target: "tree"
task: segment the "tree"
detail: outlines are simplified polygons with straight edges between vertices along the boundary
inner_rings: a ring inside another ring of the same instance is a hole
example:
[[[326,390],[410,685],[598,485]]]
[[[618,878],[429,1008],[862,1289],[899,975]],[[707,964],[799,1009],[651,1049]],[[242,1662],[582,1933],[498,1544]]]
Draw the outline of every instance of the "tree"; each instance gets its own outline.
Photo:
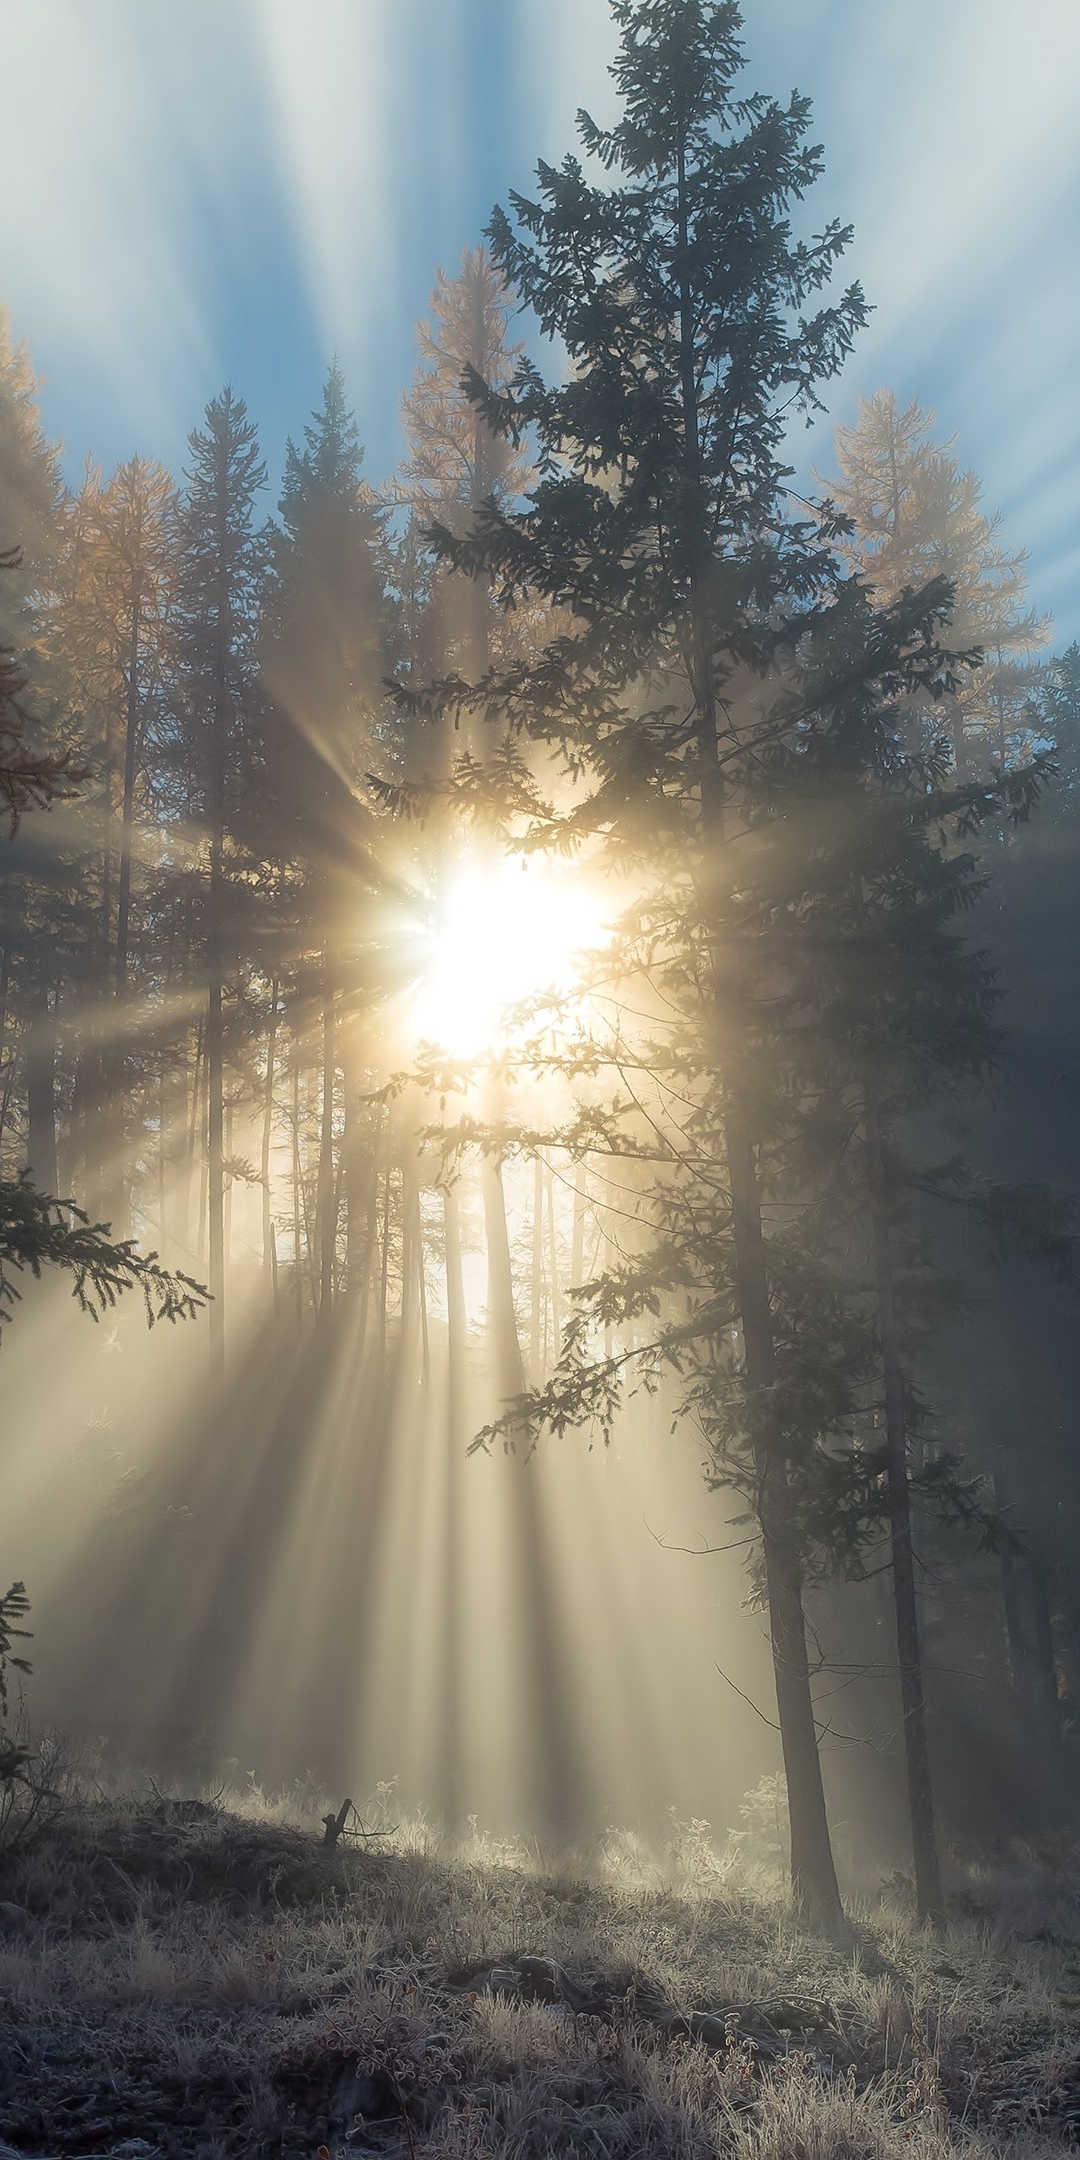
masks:
[[[25,1171],[17,1180],[0,1180],[0,1327],[9,1320],[21,1294],[16,1277],[26,1272],[38,1279],[46,1267],[58,1267],[73,1276],[72,1292],[81,1308],[95,1318],[112,1307],[125,1290],[137,1286],[142,1292],[148,1324],[193,1316],[206,1302],[206,1291],[189,1276],[162,1268],[156,1253],[140,1254],[132,1240],[113,1241],[108,1224],[96,1224],[70,1201],[60,1201],[37,1188]],[[41,808],[71,792],[70,783],[78,777],[66,761],[43,760],[35,769],[29,801]],[[10,1648],[6,1637],[0,1643],[0,1666]],[[8,1616],[14,1613],[10,1594],[2,1603]],[[30,716],[19,707],[18,720],[27,724]],[[0,1701],[5,1697],[0,1673]]]
[[[45,607],[58,585],[65,540],[65,493],[60,474],[58,450],[44,439],[35,398],[38,385],[26,346],[15,343],[9,311],[0,304],[0,553],[13,557],[0,594],[0,643],[23,656],[36,701],[48,680],[48,657],[44,632]]]
[[[152,717],[173,677],[177,550],[175,489],[168,473],[148,460],[134,457],[119,466],[107,485],[90,469],[73,509],[68,583],[55,630],[100,790],[87,797],[79,826],[87,863],[86,911],[91,914],[80,1092],[84,1166],[113,1222],[130,1220],[133,1172],[129,1109],[133,1071],[132,962],[140,897],[136,829],[147,808],[145,762]]]
[[[254,682],[257,609],[264,568],[264,549],[253,522],[255,497],[266,481],[255,429],[242,402],[228,386],[206,406],[205,425],[189,436],[190,462],[181,512],[180,629],[184,694],[202,800],[208,858],[205,920],[209,1271],[212,1358],[219,1372],[224,1362],[225,1189],[223,997],[226,977],[227,837],[235,810],[235,773],[245,722],[250,716]]]
[[[45,751],[31,747],[35,723],[24,696],[29,684],[13,647],[0,645],[0,814],[8,818],[9,837],[14,837],[23,814],[30,808],[46,808],[53,801],[70,797],[87,777],[86,768],[77,764],[74,750]],[[0,572],[17,572],[21,565],[21,551],[16,548],[0,553]]]
[[[2,995],[3,1022],[13,1021],[31,1161],[51,1185],[56,1159],[54,1079],[57,984],[70,950],[70,903],[75,881],[55,826],[47,835],[15,831],[21,810],[58,798],[83,765],[82,747],[74,730],[64,669],[55,634],[55,604],[62,588],[69,527],[57,448],[46,441],[36,404],[37,383],[26,347],[15,342],[7,310],[0,309],[0,551],[6,568],[0,580],[0,647],[4,648],[5,699],[0,715],[7,780],[3,795],[16,844],[4,857]],[[46,784],[35,786],[35,769]]]
[[[540,480],[521,514],[485,504],[466,538],[440,534],[442,559],[487,578],[507,604],[525,592],[569,609],[575,624],[536,661],[488,676],[471,697],[463,682],[441,687],[441,706],[501,700],[512,724],[557,750],[591,788],[563,828],[563,841],[598,832],[624,866],[659,857],[662,874],[638,912],[640,966],[658,965],[669,934],[668,985],[681,981],[679,1036],[668,1071],[692,1073],[725,1167],[691,1144],[667,1194],[697,1238],[696,1266],[714,1275],[710,1315],[699,1327],[698,1409],[729,1390],[732,1323],[738,1324],[744,1433],[751,1449],[792,1829],[792,1882],[799,1905],[833,1933],[842,1925],[822,1789],[809,1678],[792,1468],[801,1436],[786,1429],[760,1180],[760,1145],[770,1119],[768,1078],[755,1058],[760,1000],[752,924],[741,920],[732,838],[744,828],[770,724],[753,686],[791,640],[790,621],[829,591],[836,574],[821,529],[784,516],[782,446],[790,410],[817,406],[819,386],[841,366],[865,311],[858,287],[809,315],[802,312],[829,281],[849,234],[834,222],[814,241],[795,240],[787,218],[820,172],[820,153],[807,145],[808,101],[733,95],[741,57],[738,7],[695,0],[614,0],[621,47],[613,70],[625,114],[611,131],[580,115],[582,144],[615,179],[593,183],[576,157],[538,171],[537,200],[512,197],[516,223],[497,210],[489,229],[496,266],[569,353],[569,377],[554,389],[524,360],[505,395],[470,378],[479,413],[512,443],[538,442]],[[614,1319],[655,1306],[669,1254],[658,1192],[654,1281],[640,1265],[596,1289],[596,1303]],[[686,1294],[685,1271],[665,1286]]]
[[[141,1290],[148,1324],[194,1316],[207,1302],[207,1292],[188,1275],[162,1267],[155,1252],[140,1253],[132,1240],[113,1241],[108,1224],[95,1224],[70,1201],[59,1201],[37,1190],[25,1173],[18,1181],[0,1181],[0,1326],[9,1319],[21,1294],[16,1278],[24,1272],[38,1279],[45,1268],[57,1267],[73,1276],[72,1293],[82,1310],[95,1319],[114,1306],[119,1295],[132,1287]]]
[[[357,782],[368,767],[387,654],[386,550],[382,514],[360,475],[363,454],[354,417],[347,405],[343,374],[335,361],[326,375],[321,406],[305,429],[303,450],[289,443],[260,642],[262,677],[269,694],[267,773],[272,827],[267,844],[304,869],[306,889],[299,948],[318,955],[321,1109],[315,1236],[320,1317],[329,1320],[333,1306],[339,1202],[334,1156],[334,1082],[343,1051],[339,1021],[343,944],[358,940],[360,866],[369,848],[369,823],[357,797]],[[363,1177],[350,1147],[349,1214],[359,1212]],[[354,1085],[345,1089],[351,1141],[357,1114]]]
[[[467,379],[481,379],[498,395],[509,386],[521,349],[508,340],[510,295],[488,249],[465,250],[457,279],[438,272],[429,319],[417,329],[421,361],[414,386],[402,402],[407,444],[401,490],[411,510],[411,528],[463,536],[486,504],[504,513],[522,493],[532,472],[527,456],[495,429],[462,386]],[[493,662],[521,652],[528,629],[537,632],[536,610],[523,609],[510,615],[496,607],[486,575],[463,576],[436,553],[426,595],[423,661],[429,676],[459,669],[474,683],[483,680]],[[480,1166],[487,1250],[487,1312],[493,1363],[502,1397],[519,1393],[525,1379],[517,1322],[504,1189],[498,1158],[485,1152]],[[473,773],[497,753],[490,726],[475,724],[469,711],[443,717],[433,758],[427,739],[414,733],[409,764],[417,778],[433,776],[444,784],[456,770],[467,794]],[[464,1314],[456,1194],[448,1187],[443,1202],[447,1269],[456,1275],[446,1294],[456,1315]],[[442,818],[436,845],[436,885],[447,876],[459,837],[452,814]],[[456,1327],[451,1336],[451,1398],[459,1403],[465,1335]]]
[[[790,1065],[801,1100],[792,1137],[810,1142],[801,1181],[821,1195],[817,1236],[833,1249],[831,1272],[845,1305],[872,1315],[872,1339],[860,1345],[857,1329],[831,1355],[835,1375],[848,1375],[849,1401],[834,1397],[833,1425],[856,1441],[856,1452],[838,1465],[830,1500],[855,1552],[872,1530],[878,1508],[888,1529],[919,1917],[943,1925],[944,1907],[934,1817],[913,1542],[913,1488],[920,1485],[953,1520],[979,1521],[978,1502],[950,1457],[913,1469],[912,1444],[926,1412],[915,1385],[919,1351],[958,1295],[954,1269],[941,1270],[925,1220],[928,1201],[959,1205],[997,1239],[1011,1222],[1026,1243],[1063,1254],[1061,1212],[1040,1193],[985,1186],[954,1148],[945,1164],[935,1164],[912,1120],[945,1103],[952,1113],[998,1056],[997,993],[990,958],[961,935],[982,878],[968,841],[986,817],[1024,819],[1043,781],[1045,760],[989,783],[957,780],[944,715],[912,739],[912,712],[935,693],[939,713],[955,688],[947,652],[937,653],[934,612],[948,609],[948,590],[940,585],[872,615],[859,591],[842,596],[804,652],[803,726],[779,746],[774,785],[785,800],[783,847],[796,859],[771,870],[774,891],[785,876],[799,903],[779,942],[786,952],[773,977],[784,1020],[777,1054]],[[904,672],[887,661],[894,626],[920,608],[928,613],[924,671]],[[861,1255],[853,1272],[842,1256]]]
[[[977,651],[979,663],[962,671],[947,702],[950,738],[958,774],[983,774],[1022,759],[1028,731],[1026,709],[1039,675],[1032,658],[1046,643],[1049,624],[1028,605],[1026,552],[1003,544],[1000,513],[988,516],[981,506],[982,488],[974,472],[962,469],[954,453],[955,437],[939,443],[933,435],[934,416],[913,401],[901,412],[895,394],[883,389],[861,404],[855,426],[837,428],[836,445],[840,479],[828,483],[831,496],[855,528],[840,550],[852,568],[867,579],[879,604],[888,605],[906,588],[919,589],[936,577],[948,579],[952,596],[949,622],[940,635],[951,652]]]

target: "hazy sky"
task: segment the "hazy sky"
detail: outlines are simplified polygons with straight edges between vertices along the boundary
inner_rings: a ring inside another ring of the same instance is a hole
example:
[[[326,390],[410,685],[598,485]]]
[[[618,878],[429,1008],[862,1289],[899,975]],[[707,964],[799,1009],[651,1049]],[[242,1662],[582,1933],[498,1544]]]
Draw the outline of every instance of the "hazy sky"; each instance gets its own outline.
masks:
[[[73,480],[90,452],[107,466],[137,450],[180,470],[187,432],[226,377],[249,402],[275,475],[287,433],[298,436],[333,350],[344,364],[374,481],[386,476],[399,451],[398,408],[437,262],[450,273],[510,185],[527,191],[536,156],[557,159],[572,145],[575,107],[609,112],[607,0],[170,0],[0,0],[0,71],[4,84],[4,153],[0,208],[0,288],[43,376],[45,426],[62,440]],[[1009,542],[1030,549],[1034,601],[1055,614],[1058,644],[1080,634],[1080,275],[1080,5],[1071,0],[810,0],[746,0],[747,87],[810,93],[827,162],[808,220],[840,215],[857,229],[849,261],[877,311],[831,401],[834,418],[851,418],[857,395],[887,384],[933,408],[1005,518]],[[830,468],[831,422],[794,446],[800,462]]]

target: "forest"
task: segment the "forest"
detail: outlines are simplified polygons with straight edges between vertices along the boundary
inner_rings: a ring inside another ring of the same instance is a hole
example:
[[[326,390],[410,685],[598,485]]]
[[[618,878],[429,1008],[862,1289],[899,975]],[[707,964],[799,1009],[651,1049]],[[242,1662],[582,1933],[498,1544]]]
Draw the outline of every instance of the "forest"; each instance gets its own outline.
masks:
[[[286,446],[277,504],[241,386],[226,384],[193,422],[182,472],[139,453],[70,487],[42,424],[31,345],[0,311],[0,1280],[4,1386],[1,1846],[28,1852],[57,1802],[53,1731],[93,1764],[93,1790],[145,1774],[175,1842],[234,1792],[328,1799],[327,1868],[356,1795],[360,1859],[386,1856],[405,1817],[452,1855],[524,1839],[536,1855],[698,1858],[711,1881],[765,1882],[794,1926],[849,1955],[861,1898],[886,1879],[924,1944],[983,1911],[971,1884],[1004,1862],[1075,1883],[1080,1723],[1076,1092],[1080,1068],[1080,659],[1029,600],[1025,554],[928,408],[877,388],[803,493],[796,440],[858,344],[868,300],[844,275],[850,227],[815,223],[812,108],[746,89],[733,0],[614,0],[620,117],[516,194],[433,290],[402,404],[405,456],[385,483],[364,473],[363,392],[334,360]],[[695,2151],[683,2092],[681,2128],[456,2144],[445,2126],[424,2151]],[[392,2115],[415,2153],[435,2118],[401,2096],[416,2037],[398,2035]],[[390,2092],[386,2033],[354,2075]],[[567,2012],[610,2020],[603,1990],[582,2004],[548,1979]],[[868,2128],[813,2151],[892,2151]],[[772,2043],[743,2019],[743,2080]],[[915,2079],[911,2015],[895,2060]]]

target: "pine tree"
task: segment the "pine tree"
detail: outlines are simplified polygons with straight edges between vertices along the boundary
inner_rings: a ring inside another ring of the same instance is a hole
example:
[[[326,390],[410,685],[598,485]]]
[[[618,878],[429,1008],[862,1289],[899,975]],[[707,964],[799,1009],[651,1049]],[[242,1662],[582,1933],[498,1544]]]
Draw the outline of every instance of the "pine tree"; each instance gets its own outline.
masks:
[[[192,431],[181,516],[180,631],[185,700],[201,796],[207,848],[207,884],[205,897],[206,1055],[208,1170],[209,1285],[211,1296],[211,1354],[218,1371],[223,1366],[225,1339],[225,1191],[223,998],[227,974],[227,840],[237,813],[235,776],[252,710],[258,605],[265,568],[265,551],[254,524],[254,502],[266,478],[255,427],[229,386],[207,405],[204,428]]]
[[[37,382],[26,346],[15,342],[9,312],[0,303],[0,553],[14,559],[12,573],[0,583],[0,644],[14,650],[31,681],[35,704],[40,711],[40,692],[49,685],[43,623],[44,609],[57,588],[65,542],[65,493],[60,473],[59,452],[44,436],[36,401]]]
[[[6,565],[0,581],[0,646],[5,652],[8,700],[5,710],[11,814],[42,798],[26,794],[26,780],[36,765],[47,776],[83,766],[82,746],[70,722],[65,676],[52,633],[55,602],[62,583],[67,537],[66,501],[56,448],[45,439],[36,402],[37,385],[27,347],[16,343],[7,309],[0,308],[0,553]],[[71,959],[74,876],[70,857],[61,850],[58,819],[46,830],[21,831],[4,854],[2,891],[3,1005],[5,1024],[10,1019],[22,1068],[21,1108],[25,1108],[27,1154],[38,1175],[51,1185],[56,1167],[56,1030],[58,985]]]
[[[302,866],[307,881],[299,950],[317,955],[322,1098],[316,1209],[318,1312],[328,1322],[333,1307],[339,1202],[334,1137],[335,1081],[342,1059],[349,1061],[350,1030],[340,1030],[338,1016],[346,949],[360,940],[362,907],[361,865],[369,851],[371,830],[357,799],[357,784],[369,765],[387,659],[388,613],[383,515],[361,477],[362,447],[337,363],[327,373],[320,408],[305,429],[303,451],[289,443],[260,644],[263,683],[270,696],[266,752],[271,852]],[[358,1091],[350,1074],[346,1084],[350,1217],[359,1214],[364,1179],[355,1142]]]
[[[114,1222],[128,1218],[131,1201],[131,1151],[127,1129],[128,1080],[135,1077],[132,1058],[131,968],[137,876],[137,815],[147,807],[142,768],[152,716],[173,676],[176,561],[176,506],[174,485],[163,468],[135,457],[119,467],[106,486],[91,469],[73,509],[65,594],[56,611],[56,636],[100,793],[87,795],[79,824],[93,873],[96,928],[87,957],[87,1004],[80,1083],[83,1158],[100,1157],[100,1167],[91,1181]]]
[[[492,426],[462,388],[466,377],[481,378],[497,394],[508,386],[521,351],[508,338],[510,300],[507,287],[488,250],[464,250],[459,276],[451,280],[439,271],[429,318],[418,327],[420,365],[414,386],[402,402],[407,448],[400,489],[411,511],[409,533],[464,535],[485,505],[504,513],[523,492],[531,471],[527,457]],[[486,576],[464,577],[436,558],[425,595],[424,644],[413,679],[460,670],[472,683],[483,679],[491,665],[519,652],[544,616],[525,608],[512,614],[497,608]],[[486,1301],[493,1362],[501,1398],[518,1394],[525,1380],[518,1330],[503,1179],[498,1159],[484,1155],[481,1172],[488,1264]],[[434,747],[426,730],[414,731],[409,761],[418,778],[434,776],[443,782],[457,769],[467,789],[472,774],[497,752],[490,728],[467,711],[444,716]],[[456,845],[452,817],[435,840],[435,884],[443,877]],[[458,1265],[453,1198],[444,1203],[446,1264]],[[448,1287],[448,1302],[463,1312],[464,1290],[458,1281]],[[454,1335],[450,1347],[452,1364],[460,1368],[465,1344]],[[455,1401],[461,1398],[460,1372],[455,1369],[450,1388]]]
[[[697,0],[614,0],[621,49],[613,70],[625,115],[609,132],[580,116],[583,146],[613,177],[594,184],[576,158],[538,169],[537,200],[512,197],[516,223],[497,211],[489,229],[497,267],[569,353],[568,379],[553,389],[524,361],[504,396],[472,378],[478,410],[513,442],[538,441],[541,478],[520,516],[484,507],[467,539],[441,538],[444,560],[492,579],[497,597],[538,596],[571,611],[574,629],[541,658],[482,683],[479,697],[500,696],[512,721],[561,753],[593,786],[570,831],[607,831],[624,861],[663,854],[665,887],[641,911],[641,949],[658,953],[676,907],[668,987],[682,980],[686,1038],[676,1056],[692,1064],[726,1160],[726,1198],[718,1195],[705,1151],[688,1144],[692,1191],[678,1172],[667,1188],[686,1235],[701,1204],[694,1270],[714,1274],[711,1317],[700,1324],[699,1408],[728,1385],[733,1320],[740,1326],[744,1427],[752,1455],[792,1829],[792,1880],[800,1906],[835,1933],[841,1918],[820,1776],[801,1592],[801,1542],[790,1473],[798,1439],[785,1430],[760,1182],[760,1140],[769,1120],[767,1080],[755,1062],[755,972],[730,855],[767,736],[751,683],[790,635],[785,620],[820,596],[834,572],[819,531],[784,517],[782,445],[792,406],[813,409],[819,386],[840,367],[865,310],[857,287],[812,314],[803,311],[829,281],[849,235],[835,223],[814,241],[794,240],[787,218],[819,173],[821,155],[807,145],[808,102],[737,97],[739,8]],[[600,1289],[614,1319],[660,1295],[639,1281]],[[654,1260],[659,1275],[672,1252],[661,1234]],[[685,1253],[670,1287],[688,1292]],[[459,684],[442,697],[469,701]]]

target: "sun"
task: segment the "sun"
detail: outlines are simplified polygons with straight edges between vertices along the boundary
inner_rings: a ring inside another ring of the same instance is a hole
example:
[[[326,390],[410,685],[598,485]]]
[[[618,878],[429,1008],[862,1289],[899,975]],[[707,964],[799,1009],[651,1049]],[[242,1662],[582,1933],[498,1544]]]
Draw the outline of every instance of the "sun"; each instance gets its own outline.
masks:
[[[503,853],[486,856],[471,852],[448,867],[436,895],[412,1011],[412,1024],[416,1037],[462,1059],[474,1058],[500,1043],[513,1008],[546,992],[566,993],[579,982],[584,955],[604,941],[605,931],[598,890],[578,863],[533,854]]]

